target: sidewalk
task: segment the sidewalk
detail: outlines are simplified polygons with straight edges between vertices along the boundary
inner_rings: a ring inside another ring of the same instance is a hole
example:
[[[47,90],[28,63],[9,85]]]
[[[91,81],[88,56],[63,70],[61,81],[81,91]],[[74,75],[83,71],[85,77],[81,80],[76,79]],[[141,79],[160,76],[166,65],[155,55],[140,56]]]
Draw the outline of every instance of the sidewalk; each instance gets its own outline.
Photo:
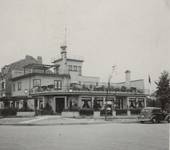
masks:
[[[25,117],[8,118],[4,118],[0,119],[0,125],[22,125],[35,126],[39,126],[56,125],[79,125],[96,124],[102,124],[119,123],[137,123],[137,119],[133,118],[133,119],[126,118],[128,119],[123,118],[121,119],[122,118],[116,119],[118,118],[110,119],[108,118],[107,122],[106,120],[105,122],[104,118],[100,119],[87,118],[64,118],[60,116],[35,116],[37,117],[23,118]]]

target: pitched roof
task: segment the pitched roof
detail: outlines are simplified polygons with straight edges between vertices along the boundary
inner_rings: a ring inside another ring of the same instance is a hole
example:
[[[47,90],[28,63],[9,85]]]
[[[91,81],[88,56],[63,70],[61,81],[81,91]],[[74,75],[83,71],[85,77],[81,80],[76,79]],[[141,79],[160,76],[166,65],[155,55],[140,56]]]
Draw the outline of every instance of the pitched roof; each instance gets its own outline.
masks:
[[[38,64],[38,61],[33,57],[28,55],[27,54],[25,58],[18,61],[12,63],[3,67],[3,68],[7,67],[7,71],[5,71],[9,73],[9,71],[16,70],[22,70],[25,68],[23,67],[29,64],[34,64],[32,63],[37,64]]]
[[[84,60],[80,59],[68,58],[67,57],[67,61],[73,61],[80,62],[84,62]],[[56,63],[62,61],[62,58],[60,58],[58,59],[53,61],[52,63]]]
[[[25,59],[22,59],[18,61],[8,65],[10,68],[10,70],[23,70],[24,66],[26,66],[26,65],[35,63],[36,64],[39,62],[34,58],[32,56],[26,55]]]

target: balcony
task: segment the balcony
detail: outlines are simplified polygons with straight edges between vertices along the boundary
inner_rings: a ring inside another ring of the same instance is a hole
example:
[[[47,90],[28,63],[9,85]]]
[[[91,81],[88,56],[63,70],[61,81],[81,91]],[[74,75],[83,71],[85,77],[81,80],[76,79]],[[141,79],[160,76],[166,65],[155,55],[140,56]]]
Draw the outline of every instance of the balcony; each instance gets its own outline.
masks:
[[[115,88],[111,87],[108,92],[108,88],[103,86],[101,87],[94,86],[80,85],[71,84],[69,87],[62,87],[62,90],[61,88],[57,88],[53,85],[42,86],[38,87],[34,87],[34,88],[30,90],[30,94],[35,94],[55,92],[61,93],[59,92],[76,93],[89,93],[104,94],[106,95],[107,93],[110,94],[114,94],[118,93],[123,95],[130,94],[145,94],[143,90],[137,90],[136,88],[132,88],[124,90],[126,89],[124,88]]]
[[[59,88],[55,88],[55,86],[53,85],[46,85],[48,86],[43,86],[35,87],[30,90],[30,94],[34,94],[46,92],[52,92],[61,91],[59,92],[63,91],[63,90]]]

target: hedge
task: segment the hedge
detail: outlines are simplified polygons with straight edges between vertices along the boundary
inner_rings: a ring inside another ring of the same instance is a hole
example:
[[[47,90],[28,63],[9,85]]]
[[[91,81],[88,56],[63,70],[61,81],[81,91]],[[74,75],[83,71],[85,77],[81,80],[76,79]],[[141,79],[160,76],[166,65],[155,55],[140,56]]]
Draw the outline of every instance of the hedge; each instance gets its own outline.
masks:
[[[87,108],[83,108],[79,110],[79,114],[82,115],[87,115],[88,116],[93,115],[94,111],[93,109]]]
[[[22,108],[17,111],[19,112],[33,112],[35,110],[28,108]]]
[[[17,112],[17,109],[11,108],[4,108],[6,109],[1,109],[0,111],[0,115],[5,116],[16,116]]]
[[[141,111],[141,109],[130,109],[131,114],[134,115],[139,115]]]
[[[106,112],[105,109],[101,109],[103,110],[100,110],[100,116],[104,116]],[[107,115],[110,116],[112,116],[112,111],[107,111]]]
[[[116,111],[116,115],[127,115],[127,109],[117,109]]]

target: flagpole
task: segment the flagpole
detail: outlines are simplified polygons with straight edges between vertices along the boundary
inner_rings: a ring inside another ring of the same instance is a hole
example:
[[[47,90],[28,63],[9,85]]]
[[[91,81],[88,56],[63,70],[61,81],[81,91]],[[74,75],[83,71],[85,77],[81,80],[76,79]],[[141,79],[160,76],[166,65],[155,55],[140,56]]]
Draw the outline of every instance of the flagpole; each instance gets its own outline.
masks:
[[[151,83],[149,83],[149,94],[151,97]]]
[[[151,78],[149,74],[148,76],[149,88],[149,96],[151,96]]]

